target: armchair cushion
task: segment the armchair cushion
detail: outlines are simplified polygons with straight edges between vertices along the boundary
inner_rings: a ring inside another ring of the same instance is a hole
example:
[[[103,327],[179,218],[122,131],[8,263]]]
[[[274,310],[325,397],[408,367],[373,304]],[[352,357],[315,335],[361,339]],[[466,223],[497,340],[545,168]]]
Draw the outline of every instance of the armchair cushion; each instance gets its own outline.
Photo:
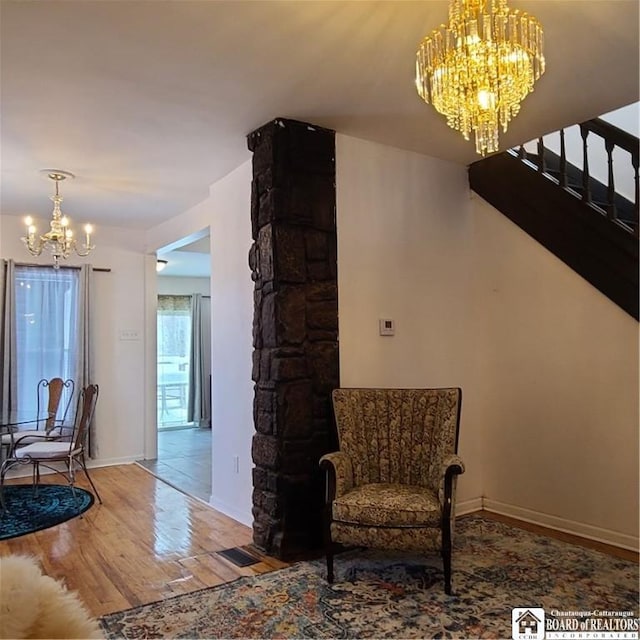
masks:
[[[442,511],[437,495],[428,488],[412,485],[403,485],[395,483],[371,483],[358,486],[342,496],[335,499],[333,503],[333,520],[342,522],[375,527],[405,527],[423,526],[439,527]]]

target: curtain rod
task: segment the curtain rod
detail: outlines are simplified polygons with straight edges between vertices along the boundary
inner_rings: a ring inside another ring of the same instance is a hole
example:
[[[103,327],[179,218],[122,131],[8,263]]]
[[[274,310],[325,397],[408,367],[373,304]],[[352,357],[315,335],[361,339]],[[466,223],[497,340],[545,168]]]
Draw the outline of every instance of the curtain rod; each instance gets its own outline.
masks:
[[[183,296],[190,297],[194,294],[174,294],[176,293],[170,294],[162,294],[158,293],[158,296]],[[201,298],[211,299],[210,298],[212,297],[209,295],[205,295],[201,294]]]
[[[26,267],[52,267],[52,265],[33,263],[15,262],[15,266]],[[80,266],[68,265],[59,265],[59,269],[72,269],[79,270],[82,268]],[[104,272],[106,273],[111,272],[111,268],[106,268],[92,267],[92,271],[97,272]]]

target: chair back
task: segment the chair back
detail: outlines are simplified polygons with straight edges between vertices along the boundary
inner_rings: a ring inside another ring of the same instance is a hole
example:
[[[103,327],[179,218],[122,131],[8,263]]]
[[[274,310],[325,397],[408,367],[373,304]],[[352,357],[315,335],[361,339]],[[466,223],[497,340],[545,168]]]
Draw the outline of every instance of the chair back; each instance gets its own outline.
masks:
[[[395,483],[425,486],[437,491],[441,478],[441,464],[446,456],[457,452],[461,401],[461,388],[423,389],[352,389],[342,388],[332,391],[333,406],[338,430],[339,446],[351,459],[355,486],[371,483]]]
[[[63,392],[63,398],[66,394],[66,402],[64,403],[62,413],[58,419],[60,421],[64,424],[66,422],[69,410],[72,404],[75,388],[75,382],[71,379],[67,379],[63,384],[64,389]]]
[[[67,397],[63,408],[62,421],[65,421],[73,396],[75,386],[73,380],[69,379],[64,381],[59,377],[55,377],[48,380],[44,379],[39,381],[37,389],[37,414],[39,421],[41,414],[41,408],[44,408],[46,394],[46,416],[44,419],[45,430],[49,433],[56,425],[56,421],[60,403],[63,393],[66,392]]]
[[[71,445],[71,450],[76,450],[85,446],[89,428],[94,415],[99,393],[99,386],[96,384],[86,386],[81,391],[78,398],[77,408]]]

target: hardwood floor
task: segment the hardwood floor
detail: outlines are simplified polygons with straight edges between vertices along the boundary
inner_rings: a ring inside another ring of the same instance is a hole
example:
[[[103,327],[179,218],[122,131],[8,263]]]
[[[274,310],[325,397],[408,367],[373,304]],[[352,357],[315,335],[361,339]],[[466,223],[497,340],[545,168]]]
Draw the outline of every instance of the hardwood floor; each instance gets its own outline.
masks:
[[[250,547],[252,539],[251,529],[171,487],[135,464],[93,469],[90,473],[103,499],[103,504],[96,503],[82,516],[57,526],[20,537],[0,542],[0,555],[17,553],[33,555],[41,561],[44,571],[52,577],[64,579],[67,587],[78,592],[92,614],[97,616],[233,580],[243,575],[252,575],[288,565],[274,558],[265,557],[257,564],[241,569],[215,553],[230,547],[245,547],[257,556],[257,551]],[[88,488],[83,474],[79,474],[78,486]],[[55,476],[46,476],[43,481],[60,482]]]
[[[37,556],[47,574],[64,580],[69,589],[76,590],[93,615],[97,616],[231,581],[243,575],[252,575],[287,566],[283,561],[260,555],[251,545],[251,529],[227,517],[201,502],[175,489],[136,464],[92,469],[91,474],[103,498],[103,505],[96,503],[83,516],[39,532],[0,542],[0,555],[19,553]],[[615,548],[487,512],[482,514],[539,533],[638,562],[638,553]],[[243,547],[262,559],[257,564],[241,569],[215,553],[230,547]],[[78,485],[87,487],[84,475],[80,473]],[[55,476],[45,476],[42,481],[60,482]]]

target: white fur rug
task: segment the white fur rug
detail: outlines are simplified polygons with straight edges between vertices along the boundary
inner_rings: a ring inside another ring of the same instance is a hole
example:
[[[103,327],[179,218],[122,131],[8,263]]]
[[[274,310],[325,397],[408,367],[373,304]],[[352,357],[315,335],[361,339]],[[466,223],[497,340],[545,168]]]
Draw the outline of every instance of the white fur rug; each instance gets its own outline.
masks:
[[[13,639],[96,639],[103,638],[99,625],[89,614],[75,593],[67,590],[63,583],[43,574],[36,560],[25,556],[11,555],[0,558],[0,639]]]

